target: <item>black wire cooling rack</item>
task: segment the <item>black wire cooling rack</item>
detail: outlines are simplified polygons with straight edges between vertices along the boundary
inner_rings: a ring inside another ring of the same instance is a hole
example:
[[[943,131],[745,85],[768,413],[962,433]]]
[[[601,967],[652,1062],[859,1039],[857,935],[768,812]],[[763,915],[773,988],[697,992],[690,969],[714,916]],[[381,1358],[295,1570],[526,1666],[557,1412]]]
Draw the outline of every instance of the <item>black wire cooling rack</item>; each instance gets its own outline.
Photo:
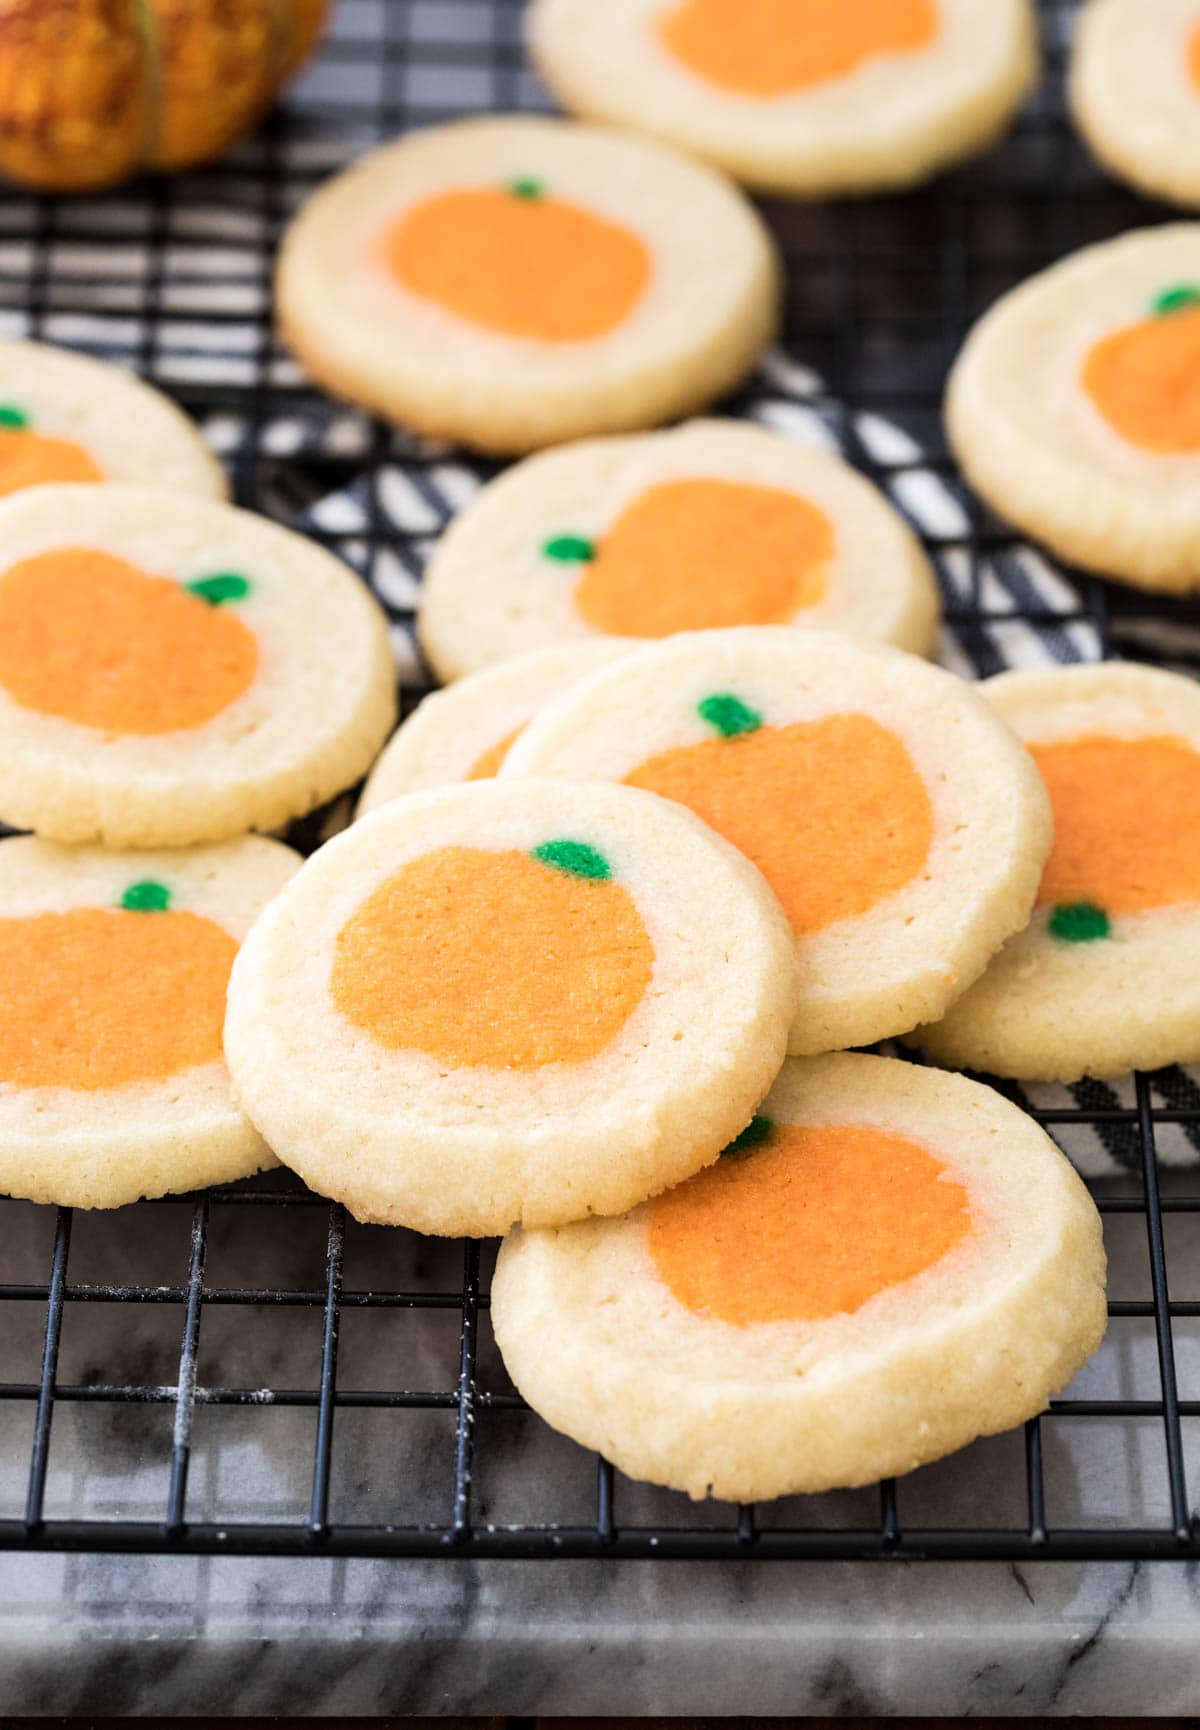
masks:
[[[1185,1398],[1200,1294],[1192,1229],[1200,1209],[1200,1089],[1139,1075],[1128,1092],[1088,1091],[1034,1113],[1061,1139],[1086,1130],[1122,1153],[1116,1175],[1093,1184],[1119,1268],[1109,1340],[1132,1329],[1136,1348],[1106,1381],[1078,1384],[1025,1430],[873,1491],[737,1509],[646,1491],[543,1429],[507,1384],[488,1329],[488,1246],[435,1244],[362,1226],[282,1175],[99,1216],[0,1203],[0,1547],[19,1549],[404,1557],[1047,1560],[1200,1558],[1186,1474],[1200,1398]],[[399,636],[411,614],[411,587],[435,521],[433,471],[450,460],[329,402],[306,386],[273,342],[269,276],[281,224],[314,184],[373,140],[471,108],[546,105],[521,53],[518,0],[345,0],[319,64],[257,139],[203,172],[86,201],[0,196],[0,330],[68,342],[130,363],[180,398],[231,463],[239,502],[309,528],[354,562],[389,601]],[[985,160],[909,197],[828,207],[768,209],[788,260],[787,351],[819,368],[843,446],[892,492],[917,465],[957,487],[938,424],[943,374],[969,323],[1001,290],[1078,245],[1166,215],[1110,184],[1088,163],[1064,116],[1061,87],[1071,4],[1042,4],[1048,75],[1017,131]],[[995,666],[992,628],[1017,622],[1047,635],[1085,624],[1103,654],[1156,647],[1186,666],[1200,636],[1185,609],[1080,580],[1064,599],[997,606],[983,573],[1013,546],[1003,527],[962,496],[966,527],[925,537],[936,559],[957,555],[964,577],[948,596],[951,622],[983,671]],[[855,431],[874,412],[906,428],[922,455],[884,457]],[[382,493],[395,472],[416,504],[398,524]],[[1074,1453],[1064,1439],[1087,1434],[1094,1445]],[[1162,1162],[1163,1137],[1185,1153]]]

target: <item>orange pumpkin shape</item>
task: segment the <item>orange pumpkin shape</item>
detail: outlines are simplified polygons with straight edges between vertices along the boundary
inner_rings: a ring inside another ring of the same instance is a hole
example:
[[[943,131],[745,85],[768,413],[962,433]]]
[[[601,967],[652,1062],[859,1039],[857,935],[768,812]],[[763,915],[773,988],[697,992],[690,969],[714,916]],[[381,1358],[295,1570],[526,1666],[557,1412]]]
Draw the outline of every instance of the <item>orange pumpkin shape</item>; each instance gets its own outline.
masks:
[[[174,171],[213,157],[251,128],[316,45],[329,0],[0,0],[0,172],[27,185],[50,191],[84,191],[114,184],[143,169]]]

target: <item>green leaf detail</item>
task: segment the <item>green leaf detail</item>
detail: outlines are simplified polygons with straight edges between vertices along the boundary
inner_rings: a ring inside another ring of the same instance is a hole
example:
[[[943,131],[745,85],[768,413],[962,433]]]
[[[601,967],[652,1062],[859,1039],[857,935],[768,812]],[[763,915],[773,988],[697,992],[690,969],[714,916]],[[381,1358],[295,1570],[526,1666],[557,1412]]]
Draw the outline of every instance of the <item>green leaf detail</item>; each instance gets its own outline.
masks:
[[[1158,316],[1167,315],[1200,303],[1200,285],[1192,284],[1177,284],[1163,291],[1153,301],[1153,313]]]
[[[128,886],[121,897],[121,906],[124,910],[134,912],[160,912],[168,909],[171,901],[171,890],[164,884],[155,880],[148,879],[136,882]]]
[[[0,405],[0,427],[12,429],[26,429],[30,424],[30,417],[26,412],[13,405]]]
[[[191,581],[185,585],[189,592],[213,606],[245,599],[252,589],[249,580],[241,574],[233,572],[222,572]]]
[[[532,857],[553,868],[590,880],[607,881],[612,877],[612,866],[602,854],[588,844],[568,839],[559,839],[544,843],[532,850]]]
[[[1104,910],[1089,902],[1080,902],[1071,904],[1054,906],[1047,925],[1051,935],[1065,942],[1089,942],[1107,938],[1111,933],[1110,920]]]
[[[763,717],[733,694],[721,693],[704,698],[698,705],[698,712],[701,718],[724,737],[729,738],[755,731],[763,725]]]
[[[765,1116],[755,1115],[743,1131],[723,1150],[722,1157],[746,1152],[763,1144],[771,1134],[774,1122]]]
[[[565,534],[553,538],[544,543],[542,550],[543,556],[559,562],[590,562],[595,558],[596,552],[595,544],[590,540],[579,535]]]
[[[536,201],[545,196],[545,186],[544,182],[534,177],[523,176],[515,178],[508,183],[508,191],[514,196],[520,199],[530,201]]]

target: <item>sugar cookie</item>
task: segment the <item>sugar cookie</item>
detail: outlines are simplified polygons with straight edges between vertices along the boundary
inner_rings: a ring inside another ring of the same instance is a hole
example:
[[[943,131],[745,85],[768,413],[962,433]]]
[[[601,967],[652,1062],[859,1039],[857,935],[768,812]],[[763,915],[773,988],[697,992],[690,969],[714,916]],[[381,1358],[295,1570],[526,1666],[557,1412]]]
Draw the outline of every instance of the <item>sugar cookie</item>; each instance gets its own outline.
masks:
[[[1068,82],[1069,101],[1074,118],[1096,158],[1111,172],[1149,194],[1184,205],[1200,206],[1200,15],[1193,0],[1091,0],[1079,13],[1073,40]]]
[[[495,452],[519,452],[590,433],[636,429],[680,416],[717,398],[746,375],[776,327],[779,282],[773,242],[753,208],[719,176],[655,143],[566,121],[527,116],[475,118],[408,135],[331,181],[303,208],[284,241],[278,279],[278,310],[286,336],[312,375],[331,390],[423,432]]]
[[[704,419],[666,432],[588,441],[532,457],[494,480],[456,519],[430,556],[417,622],[423,650],[444,681],[539,644],[606,634],[645,639],[690,630],[749,624],[792,623],[848,630],[921,653],[932,652],[940,610],[936,582],[916,537],[882,495],[845,462],[748,423]]]
[[[986,147],[1006,127],[1031,87],[1037,70],[1035,22],[1028,0],[785,0],[556,0],[534,0],[528,16],[528,40],[541,73],[564,104],[575,112],[661,135],[762,190],[807,198],[909,186]]]
[[[1143,667],[1108,663],[998,676],[979,688],[1030,749],[1049,787],[1057,832],[1030,926],[1009,941],[984,974],[938,1024],[913,1035],[941,1061],[1016,1078],[1067,1082],[1200,1059],[1200,686],[1183,676]]]
[[[140,487],[61,486],[30,489],[0,502],[0,818],[54,840],[125,846],[172,846],[219,839],[253,828],[271,829],[321,803],[362,775],[387,735],[395,715],[393,663],[384,615],[366,589],[337,559],[308,541],[248,512]]]
[[[744,1501],[854,1486],[913,1469],[987,1434],[1009,1429],[1043,1409],[1098,1345],[1105,1329],[1104,1254],[1099,1215],[1079,1178],[1039,1125],[995,1092],[965,1079],[884,1058],[843,1054],[787,1064],[751,1127],[710,1169],[623,1217],[515,1233],[502,1247],[492,1288],[491,1313],[497,1342],[518,1391],[553,1427],[603,1454],[628,1475],[702,1496]]]
[[[964,682],[911,656],[836,635],[769,626],[683,635],[633,652],[547,707],[511,747],[501,778],[530,774],[621,781],[687,804],[759,866],[792,922],[800,991],[789,1049],[802,1056],[874,1042],[933,1018],[972,982],[1002,943],[1028,921],[1050,841],[1050,806],[1033,764],[1006,728]]]
[[[950,376],[946,419],[952,444],[969,481],[998,512],[1069,561],[1145,588],[1188,593],[1200,587],[1200,224],[1182,223],[1138,231],[1083,250],[1004,296],[974,328]]]
[[[749,1119],[782,1062],[795,998],[790,937],[782,914],[757,871],[688,812],[627,788],[493,780],[411,794],[379,809],[322,848],[261,919],[233,969],[225,1048],[239,1099],[276,1153],[315,1189],[344,1202],[357,1218],[441,1234],[495,1235],[519,1221],[552,1225],[589,1214],[621,1211],[710,1162]]]
[[[33,484],[108,481],[149,485],[220,501],[228,496],[224,472],[189,419],[169,399],[125,369],[84,355],[40,343],[0,340],[0,497]]]
[[[112,853],[19,837],[0,841],[0,965],[4,972],[5,1012],[0,1022],[0,1191],[34,1201],[84,1207],[117,1207],[138,1199],[241,1178],[275,1161],[235,1103],[221,1052],[227,977],[238,945],[262,908],[300,865],[299,855],[277,842],[255,837],[193,850]]]
[[[559,643],[512,657],[427,696],[397,730],[372,769],[358,807],[358,817],[406,793],[454,783],[495,777],[515,737],[542,707],[571,688],[578,681],[635,646],[616,639]]]

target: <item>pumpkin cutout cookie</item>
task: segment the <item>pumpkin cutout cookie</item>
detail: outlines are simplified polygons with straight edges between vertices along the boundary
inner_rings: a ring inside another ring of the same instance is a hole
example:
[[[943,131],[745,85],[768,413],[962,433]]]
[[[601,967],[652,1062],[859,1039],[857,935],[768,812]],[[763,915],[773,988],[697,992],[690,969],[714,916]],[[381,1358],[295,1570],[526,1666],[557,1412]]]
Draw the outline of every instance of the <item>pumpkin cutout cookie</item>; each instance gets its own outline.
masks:
[[[124,369],[74,352],[34,342],[0,341],[0,497],[32,485],[72,482],[114,482],[144,484],[221,501],[228,493],[224,473],[190,421],[169,399]]]
[[[1143,230],[1083,250],[1004,296],[974,328],[951,374],[946,404],[949,437],[968,479],[997,512],[1077,565],[1153,590],[1184,593],[1200,589],[1200,224],[1180,223]]]
[[[1034,16],[1029,0],[604,0],[534,0],[528,15],[528,40],[541,73],[565,105],[575,112],[662,136],[762,190],[805,198],[906,187],[987,146],[1007,126],[1033,83],[1037,66]]]
[[[1200,15],[1193,0],[1091,0],[1080,13],[1075,27],[1068,83],[1070,104],[1077,124],[1095,156],[1112,173],[1150,195],[1188,206],[1200,206]]]
[[[1028,747],[1049,788],[1057,832],[1031,924],[1004,947],[981,978],[937,1024],[914,1035],[938,1060],[1014,1078],[1067,1082],[1200,1060],[1200,687],[1188,678],[1148,668],[1108,663],[998,676],[979,688]]]
[[[501,778],[552,775],[623,782],[686,805],[750,858],[773,888],[793,928],[799,987],[790,1051],[810,1055],[891,1037],[941,1013],[979,974],[1001,944],[1028,921],[1050,841],[1049,803],[1032,761],[996,716],[962,681],[911,656],[832,634],[750,626],[739,630],[688,634],[633,652],[544,709],[510,749]]]
[[[926,654],[932,650],[940,612],[936,583],[916,537],[882,495],[845,462],[748,423],[713,419],[654,434],[587,441],[529,458],[491,483],[455,520],[431,555],[422,589],[418,627],[425,655],[445,681],[538,645],[606,635],[646,639],[692,630],[778,622],[837,628]]]
[[[447,1235],[504,1233],[517,1221],[550,1225],[596,1213],[619,1212],[707,1164],[748,1121],[783,1060],[795,997],[790,938],[784,918],[762,879],[736,851],[682,809],[626,788],[492,780],[412,794],[379,809],[319,850],[259,922],[233,970],[224,1043],[240,1102],[276,1153],[317,1191],[340,1200],[360,1219]]]
[[[260,911],[300,865],[299,855],[277,842],[255,837],[193,850],[112,853],[19,837],[0,841],[0,957],[5,979],[5,1013],[0,1023],[0,1191],[29,1200],[85,1207],[117,1207],[138,1199],[240,1178],[275,1162],[234,1101],[221,1049],[227,980],[237,947]]]
[[[360,816],[406,793],[457,783],[495,777],[513,741],[538,711],[582,679],[626,652],[634,645],[607,640],[561,643],[518,655],[427,696],[397,730],[372,769],[357,809]]]
[[[1096,1349],[1105,1329],[1105,1261],[1099,1216],[1080,1179],[1039,1125],[998,1094],[966,1079],[883,1058],[842,1054],[787,1064],[749,1129],[707,1170],[617,1220],[584,1220],[557,1231],[521,1230],[503,1244],[492,1286],[491,1313],[497,1342],[518,1391],[551,1426],[609,1458],[622,1472],[701,1497],[746,1501],[860,1485],[909,1470],[1036,1415]]]
[[[124,846],[179,846],[282,825],[350,785],[365,771],[386,736],[396,713],[392,659],[384,614],[362,584],[334,557],[299,536],[246,512],[138,487],[61,486],[30,489],[0,504],[0,818],[54,840]]]
[[[778,297],[775,252],[766,228],[748,203],[719,176],[651,142],[559,120],[513,116],[472,119],[415,133],[374,153],[320,190],[299,214],[284,242],[276,290],[283,332],[313,376],[334,392],[422,432],[496,452],[520,452],[585,434],[641,428],[685,414],[725,393],[748,372],[775,329]]]

